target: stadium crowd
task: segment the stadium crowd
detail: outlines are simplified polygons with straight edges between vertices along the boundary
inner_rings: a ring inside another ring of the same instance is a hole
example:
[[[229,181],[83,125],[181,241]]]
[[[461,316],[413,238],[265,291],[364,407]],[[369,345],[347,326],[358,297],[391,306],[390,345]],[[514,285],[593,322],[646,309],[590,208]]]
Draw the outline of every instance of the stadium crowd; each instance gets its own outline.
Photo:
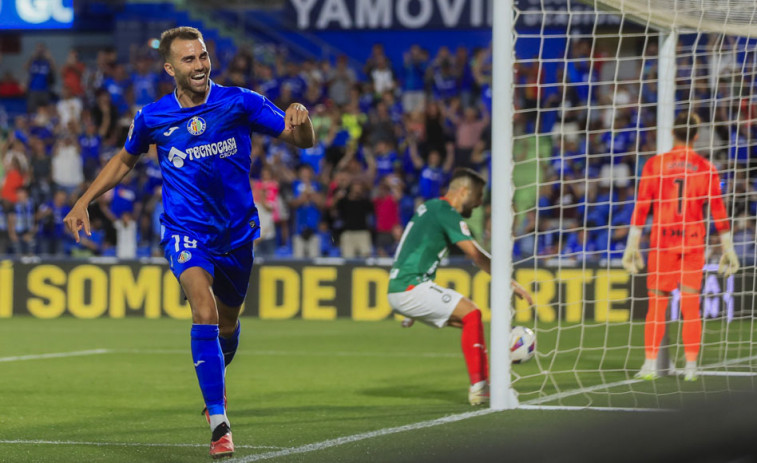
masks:
[[[469,166],[491,179],[491,48],[440,47],[433,55],[415,44],[406,49],[402,65],[393,67],[381,44],[374,45],[361,70],[350,66],[347,59],[295,62],[279,52],[264,60],[243,46],[232,57],[218,56],[209,41],[215,83],[252,88],[283,108],[296,101],[308,106],[317,136],[316,146],[300,151],[267,136],[253,136],[251,183],[264,234],[256,244],[257,257],[391,256],[417,204],[443,194],[446,182],[454,167]],[[27,111],[6,121],[0,142],[0,254],[143,257],[160,255],[161,174],[154,149],[147,153],[125,181],[90,207],[93,233],[77,245],[64,230],[62,220],[75,200],[109,158],[122,147],[134,115],[143,106],[172,91],[174,86],[153,49],[135,49],[128,59],[117,56],[113,48],[102,48],[93,63],[83,63],[73,49],[63,65],[56,64],[42,43],[28,61],[25,77],[6,72],[0,80],[0,98],[25,98]],[[655,153],[656,48],[650,40],[633,81],[615,83],[605,78],[608,66],[587,40],[570,41],[569,60],[551,76],[535,61],[523,60],[516,69],[515,205],[517,214],[515,260],[557,256],[578,261],[621,258],[633,205],[634,183],[646,157]],[[751,110],[751,102],[734,97],[739,90],[724,80],[711,80],[707,53],[679,58],[678,101],[696,101],[694,108],[707,123],[734,121],[733,110]],[[707,133],[702,147],[722,147],[711,154],[721,171],[748,172],[757,125],[723,123]],[[736,226],[735,240],[746,265],[754,264],[754,218],[757,213],[754,177],[724,175]],[[487,247],[490,234],[488,201],[469,222],[475,236]]]

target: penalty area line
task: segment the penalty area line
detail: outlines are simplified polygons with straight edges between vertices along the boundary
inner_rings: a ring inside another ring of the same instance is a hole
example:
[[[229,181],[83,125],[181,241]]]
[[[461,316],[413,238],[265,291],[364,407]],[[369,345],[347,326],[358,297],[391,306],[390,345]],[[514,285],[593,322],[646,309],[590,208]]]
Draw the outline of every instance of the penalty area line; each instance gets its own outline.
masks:
[[[20,356],[0,357],[0,362],[8,362],[43,359],[58,358],[93,355],[104,354],[111,352],[109,349],[93,349],[91,350],[87,350],[67,352],[40,354],[24,355]]]
[[[74,441],[31,440],[0,440],[0,444],[10,444],[49,445],[75,445],[98,446],[142,447],[207,447],[209,444],[167,443],[147,443],[125,442],[96,442]],[[256,449],[282,449],[282,447],[270,446],[236,445],[235,448]]]
[[[449,423],[457,422],[476,417],[498,412],[500,410],[487,409],[448,416],[441,418],[412,424],[389,428],[386,428],[350,436],[346,436],[306,445],[253,455],[231,459],[227,463],[247,463],[285,456],[312,452],[376,437],[399,433],[432,427]]]

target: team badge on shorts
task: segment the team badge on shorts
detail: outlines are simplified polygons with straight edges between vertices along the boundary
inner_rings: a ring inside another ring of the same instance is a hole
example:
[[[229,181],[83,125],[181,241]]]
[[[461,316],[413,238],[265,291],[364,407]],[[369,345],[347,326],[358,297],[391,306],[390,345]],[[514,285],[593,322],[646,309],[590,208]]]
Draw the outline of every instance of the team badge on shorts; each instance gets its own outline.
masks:
[[[202,134],[206,129],[207,125],[203,118],[196,116],[189,120],[187,126],[187,130],[193,135],[197,136]]]
[[[442,300],[444,303],[448,303],[450,302],[452,298],[451,295],[447,294],[445,294],[442,296]]]
[[[177,262],[181,264],[185,263],[190,260],[192,256],[190,252],[185,250],[179,254],[177,261]]]

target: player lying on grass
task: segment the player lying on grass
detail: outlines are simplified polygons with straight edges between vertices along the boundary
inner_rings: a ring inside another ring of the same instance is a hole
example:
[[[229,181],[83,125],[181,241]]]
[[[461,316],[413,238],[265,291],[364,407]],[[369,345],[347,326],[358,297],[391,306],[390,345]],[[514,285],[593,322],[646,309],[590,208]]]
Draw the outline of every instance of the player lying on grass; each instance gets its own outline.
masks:
[[[65,218],[66,225],[75,235],[78,243],[80,231],[91,234],[87,207],[92,201],[119,183],[151,144],[156,144],[163,178],[162,244],[166,257],[188,300],[192,311],[191,346],[193,362],[206,407],[206,416],[212,432],[210,454],[214,457],[230,456],[234,451],[225,401],[225,370],[236,352],[241,328],[238,318],[248,287],[253,260],[252,241],[260,236],[259,218],[253,199],[249,180],[251,140],[251,132],[277,137],[303,149],[314,144],[314,133],[306,108],[298,103],[291,104],[285,113],[259,94],[242,88],[220,86],[210,80],[211,62],[200,31],[188,26],[168,30],[162,33],[159,50],[165,62],[164,69],[177,82],[175,91],[142,109],[135,117],[124,148],[112,158]]]
[[[697,115],[681,112],[675,121],[673,150],[657,155],[648,160],[643,169],[626,248],[622,260],[624,268],[632,274],[640,272],[644,264],[639,249],[639,242],[650,208],[654,209],[648,261],[647,287],[649,299],[645,327],[645,346],[646,360],[636,376],[648,380],[658,379],[656,362],[661,342],[665,332],[665,319],[670,293],[680,285],[683,322],[682,332],[686,361],[683,380],[692,381],[697,379],[697,360],[700,349],[702,326],[700,311],[700,292],[705,261],[706,221],[703,214],[705,203],[709,202],[715,227],[719,233],[723,253],[718,271],[728,276],[739,270],[739,263],[734,248],[726,211],[721,195],[720,180],[716,168],[692,149],[701,121]]]
[[[456,245],[480,268],[490,274],[491,258],[474,240],[463,218],[469,218],[473,210],[482,204],[485,179],[472,169],[458,169],[454,173],[446,195],[442,198],[430,200],[419,206],[405,229],[397,249],[390,274],[388,301],[395,312],[412,320],[404,326],[410,326],[414,319],[436,327],[452,326],[462,328],[461,344],[470,379],[469,398],[470,405],[481,405],[489,401],[488,365],[481,311],[474,302],[455,291],[438,285],[433,282],[439,262],[447,255],[449,246]],[[517,283],[513,282],[513,288],[518,296],[532,303],[531,296]]]

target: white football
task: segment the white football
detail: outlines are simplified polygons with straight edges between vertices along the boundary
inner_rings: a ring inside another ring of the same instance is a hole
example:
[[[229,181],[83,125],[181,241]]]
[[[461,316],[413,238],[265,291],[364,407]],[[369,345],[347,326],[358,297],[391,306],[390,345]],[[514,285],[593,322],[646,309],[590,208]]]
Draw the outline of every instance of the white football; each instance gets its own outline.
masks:
[[[510,343],[510,354],[512,363],[516,364],[526,362],[534,356],[535,352],[535,333],[529,328],[521,326],[514,326],[511,332]]]

